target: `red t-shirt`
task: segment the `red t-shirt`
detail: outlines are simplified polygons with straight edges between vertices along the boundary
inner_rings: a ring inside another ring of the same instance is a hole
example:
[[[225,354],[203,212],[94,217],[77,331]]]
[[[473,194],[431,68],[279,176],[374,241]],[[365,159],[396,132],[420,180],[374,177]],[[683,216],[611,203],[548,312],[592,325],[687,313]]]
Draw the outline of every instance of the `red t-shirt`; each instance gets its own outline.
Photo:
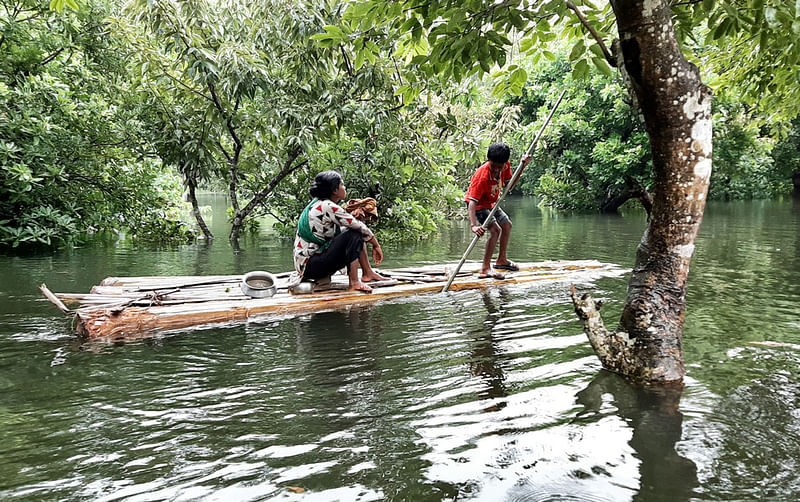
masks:
[[[471,179],[469,187],[465,197],[466,202],[476,201],[476,210],[491,209],[499,197],[503,187],[513,176],[511,169],[510,162],[507,162],[501,172],[499,180],[491,177],[490,163],[488,161],[475,171]]]

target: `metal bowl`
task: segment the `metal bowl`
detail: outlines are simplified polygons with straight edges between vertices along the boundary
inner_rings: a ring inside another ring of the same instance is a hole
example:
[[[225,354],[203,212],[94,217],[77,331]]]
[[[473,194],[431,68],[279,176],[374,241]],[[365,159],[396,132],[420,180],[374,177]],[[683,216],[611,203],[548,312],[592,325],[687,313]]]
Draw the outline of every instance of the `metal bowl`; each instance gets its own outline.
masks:
[[[244,275],[240,285],[241,289],[244,294],[253,298],[267,298],[273,296],[277,290],[277,278],[271,273],[263,271],[253,271]]]

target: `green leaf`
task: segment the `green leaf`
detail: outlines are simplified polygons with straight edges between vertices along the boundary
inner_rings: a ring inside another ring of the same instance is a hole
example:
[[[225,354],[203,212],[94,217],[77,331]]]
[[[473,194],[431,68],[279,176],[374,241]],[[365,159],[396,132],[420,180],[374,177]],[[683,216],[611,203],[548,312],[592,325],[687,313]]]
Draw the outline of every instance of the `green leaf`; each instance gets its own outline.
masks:
[[[731,24],[730,18],[725,18],[720,24],[716,26],[712,32],[712,36],[713,40],[717,40],[723,37],[727,33],[728,28]]]
[[[522,68],[516,68],[511,74],[509,78],[510,82],[512,86],[517,85],[522,87],[527,80],[528,76],[526,71]]]
[[[536,41],[534,38],[530,37],[522,40],[520,44],[520,50],[523,52],[528,52],[534,45]]]
[[[326,25],[322,27],[329,33],[342,37],[344,36],[344,32],[343,32],[342,28],[336,25]]]
[[[543,43],[549,42],[554,40],[558,37],[557,36],[556,34],[552,32],[547,32],[549,33],[540,33],[539,38]]]
[[[327,40],[333,40],[333,38],[329,33],[325,32],[326,33],[321,33],[315,34],[309,37],[312,40],[318,41]]]
[[[585,59],[581,59],[574,65],[572,73],[573,78],[577,80],[581,80],[585,79],[588,75],[589,71],[588,63]]]
[[[591,44],[589,48],[592,53],[601,58],[605,58],[605,54],[603,52],[602,48],[597,44]]]
[[[605,58],[595,57],[591,59],[594,64],[602,74],[608,77],[613,77],[613,72],[611,68],[605,59]]]
[[[575,61],[581,57],[584,53],[586,49],[583,40],[579,40],[573,47],[570,53],[569,58],[570,61]]]
[[[516,10],[512,9],[509,12],[509,16],[511,23],[516,29],[521,30],[525,28],[527,24],[519,14]]]

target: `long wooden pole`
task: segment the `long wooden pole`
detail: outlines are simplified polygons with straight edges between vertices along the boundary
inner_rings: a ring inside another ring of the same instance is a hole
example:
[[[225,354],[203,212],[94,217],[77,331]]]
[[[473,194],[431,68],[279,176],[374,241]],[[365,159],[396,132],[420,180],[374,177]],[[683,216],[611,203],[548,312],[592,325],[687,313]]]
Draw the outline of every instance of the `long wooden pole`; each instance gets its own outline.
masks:
[[[521,158],[519,166],[516,169],[510,181],[504,188],[501,194],[481,227],[486,229],[491,221],[500,204],[504,199],[511,187],[515,185],[522,172],[524,165]],[[563,90],[545,121],[527,151],[523,158],[532,154],[537,143],[561,102],[567,89]],[[443,288],[441,292],[446,292],[452,284],[456,276],[479,239],[481,237],[476,234],[467,248],[456,268],[451,274],[446,284]]]

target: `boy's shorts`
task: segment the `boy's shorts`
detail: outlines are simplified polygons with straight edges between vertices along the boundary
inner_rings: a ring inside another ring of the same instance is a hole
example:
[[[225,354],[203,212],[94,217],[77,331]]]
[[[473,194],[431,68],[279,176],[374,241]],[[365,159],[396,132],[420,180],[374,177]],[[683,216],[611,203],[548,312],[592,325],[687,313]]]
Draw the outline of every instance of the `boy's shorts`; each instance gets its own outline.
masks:
[[[509,221],[509,218],[505,212],[498,206],[496,211],[492,218],[492,220],[497,222],[499,225],[503,225],[505,222]],[[491,211],[491,209],[476,210],[476,216],[479,223],[483,224]]]

